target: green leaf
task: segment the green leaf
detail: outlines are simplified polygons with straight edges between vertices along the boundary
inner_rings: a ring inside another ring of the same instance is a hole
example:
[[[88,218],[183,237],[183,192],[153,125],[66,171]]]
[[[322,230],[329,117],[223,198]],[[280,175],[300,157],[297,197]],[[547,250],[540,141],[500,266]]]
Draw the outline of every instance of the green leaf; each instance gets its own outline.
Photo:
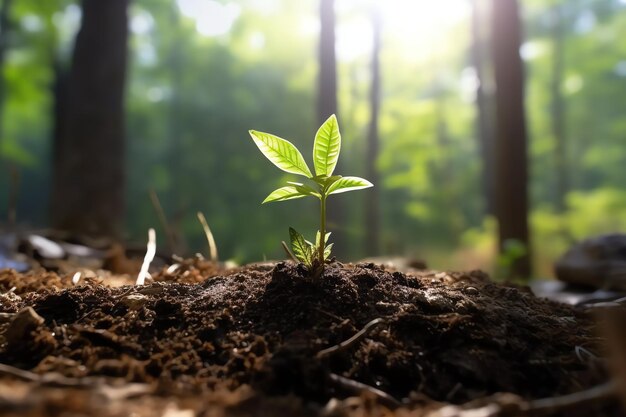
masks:
[[[318,230],[316,234],[316,247],[318,247],[321,245],[320,240],[320,231]],[[325,236],[324,243],[323,243],[325,246],[328,241],[329,237],[331,234],[331,232],[327,232]]]
[[[325,247],[324,254],[324,260],[327,260],[330,256],[332,248],[334,244],[335,243],[332,243]]]
[[[320,176],[315,176],[311,178],[311,179],[319,185],[323,187],[327,187],[328,186],[342,177],[341,175],[336,175],[328,177],[329,176],[322,175],[318,175]]]
[[[362,178],[348,176],[350,177],[343,177],[330,185],[326,191],[327,195],[341,193],[349,191],[361,189],[368,188],[373,186],[373,184],[366,180]]]
[[[286,172],[304,176],[311,178],[312,174],[299,150],[293,144],[286,140],[271,134],[250,130],[249,132],[252,138],[259,149],[270,161],[280,169]]]
[[[341,137],[336,116],[333,114],[325,121],[316,133],[313,150],[313,155],[315,171],[318,176],[328,176],[332,175],[337,163],[340,151],[341,143]]]
[[[283,201],[305,197],[309,194],[304,194],[297,190],[295,186],[286,186],[275,190],[266,197],[262,204],[269,202]]]
[[[288,181],[287,183],[294,186],[296,190],[303,194],[313,196],[321,199],[321,195],[316,190],[309,186],[301,183]]]
[[[309,245],[301,234],[294,229],[290,227],[289,230],[291,245],[295,257],[306,265],[311,267],[312,261],[311,256],[312,252]]]

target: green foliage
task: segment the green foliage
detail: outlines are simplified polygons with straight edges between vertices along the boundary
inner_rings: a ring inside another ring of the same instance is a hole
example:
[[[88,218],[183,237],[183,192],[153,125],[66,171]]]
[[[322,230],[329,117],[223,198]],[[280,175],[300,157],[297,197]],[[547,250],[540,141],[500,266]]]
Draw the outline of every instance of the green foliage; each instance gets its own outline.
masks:
[[[286,140],[270,134],[251,130],[250,134],[256,144],[264,155],[275,165],[280,169],[286,172],[304,176],[311,179],[312,175],[301,153],[293,144]]]
[[[324,176],[328,177],[332,175],[337,163],[341,146],[341,137],[336,117],[333,115],[318,130],[315,137],[313,151],[313,155],[315,171],[318,176]]]
[[[301,234],[291,227],[289,229],[291,245],[294,256],[311,270],[317,273],[321,272],[325,263],[330,257],[332,244],[327,245],[328,238],[331,233],[326,233],[326,200],[329,195],[372,187],[371,183],[363,178],[355,177],[343,177],[339,175],[332,175],[336,166],[341,146],[341,137],[336,116],[332,114],[320,127],[315,137],[313,149],[314,166],[316,175],[312,175],[302,155],[291,142],[270,134],[251,130],[249,132],[254,142],[262,153],[276,166],[283,171],[307,177],[312,182],[310,186],[303,183],[288,182],[290,185],[274,190],[263,202],[285,201],[310,196],[317,197],[321,201],[320,229],[317,233],[315,243],[308,242]]]
[[[194,212],[204,211],[223,253],[241,263],[279,256],[280,224],[297,224],[300,230],[314,230],[317,218],[300,214],[309,209],[318,187],[303,176],[285,185],[286,177],[264,175],[266,166],[253,147],[241,147],[241,126],[262,126],[287,138],[306,138],[318,128],[315,118],[318,34],[319,0],[236,1],[241,14],[227,35],[206,36],[199,32],[194,18],[182,14],[177,2],[169,0],[136,0],[129,9],[132,30],[126,103],[127,115],[128,237],[143,243],[145,230],[159,225],[147,193],[150,188],[158,193],[171,226],[186,244],[180,254],[194,253],[206,244]],[[601,232],[626,231],[626,201],[607,190],[624,190],[626,119],[623,114],[626,92],[626,5],[618,0],[590,0],[585,2],[525,0],[523,53],[528,74],[526,104],[530,134],[532,248],[538,275],[551,275],[551,262],[576,239]],[[380,152],[375,165],[380,173],[381,243],[384,252],[419,257],[435,268],[489,268],[495,259],[496,226],[485,215],[480,179],[481,165],[476,130],[474,65],[468,61],[471,38],[469,13],[451,28],[437,27],[437,48],[428,48],[434,38],[408,35],[391,20],[384,27],[381,63],[383,94],[380,122]],[[2,156],[21,171],[18,220],[31,227],[45,227],[51,180],[55,66],[67,71],[80,16],[80,2],[65,0],[13,0],[6,58],[2,70],[6,88],[0,135]],[[365,171],[365,133],[370,117],[370,49],[346,57],[338,47],[338,97],[342,137],[360,138],[341,143],[342,170],[360,175]],[[553,8],[562,7],[565,24],[563,76],[559,83],[565,101],[566,167],[570,188],[565,213],[554,210],[556,182],[555,140],[551,125],[554,57]],[[365,194],[350,197],[349,217],[341,224],[343,257],[362,258]],[[296,188],[298,201],[269,210],[249,210],[279,184]],[[356,5],[337,9],[337,31],[349,30],[351,21],[366,25],[370,14]],[[10,179],[0,162],[0,223],[5,220]],[[243,240],[238,237],[253,228],[258,238]],[[370,37],[365,34],[357,40],[362,46]],[[315,154],[309,167],[318,170]],[[302,150],[306,140],[292,142]]]

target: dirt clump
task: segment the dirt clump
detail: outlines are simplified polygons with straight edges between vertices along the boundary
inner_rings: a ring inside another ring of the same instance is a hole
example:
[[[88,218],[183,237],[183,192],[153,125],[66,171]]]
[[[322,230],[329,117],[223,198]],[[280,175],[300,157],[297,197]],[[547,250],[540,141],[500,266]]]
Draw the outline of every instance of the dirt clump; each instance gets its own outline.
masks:
[[[45,321],[33,327],[28,337],[40,341],[25,349],[13,349],[5,342],[0,349],[0,362],[38,374],[57,373],[67,378],[114,377],[130,383],[150,383],[163,395],[190,395],[247,390],[271,402],[281,398],[295,398],[298,404],[325,404],[333,397],[344,398],[367,387],[369,393],[387,394],[389,401],[410,406],[426,401],[459,404],[504,391],[528,400],[566,394],[589,388],[606,380],[604,372],[583,362],[575,351],[578,346],[599,354],[600,346],[591,317],[579,309],[537,298],[528,290],[493,284],[483,272],[453,273],[418,271],[409,275],[370,264],[343,264],[336,262],[329,265],[319,279],[311,279],[302,265],[287,263],[252,265],[198,281],[198,275],[191,266],[158,277],[157,282],[144,286],[109,287],[95,282],[64,288],[44,288],[21,292],[19,297],[1,299],[0,313],[16,313],[30,307]],[[342,344],[364,328],[368,330],[348,345]],[[189,282],[181,275],[187,270]]]

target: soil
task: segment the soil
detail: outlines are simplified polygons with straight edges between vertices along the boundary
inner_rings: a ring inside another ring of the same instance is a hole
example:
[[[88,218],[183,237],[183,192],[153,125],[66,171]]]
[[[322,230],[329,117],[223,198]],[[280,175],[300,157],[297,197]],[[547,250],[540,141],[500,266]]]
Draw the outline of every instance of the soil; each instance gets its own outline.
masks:
[[[608,376],[594,356],[603,356],[603,342],[596,334],[594,318],[581,309],[537,298],[526,288],[494,284],[483,272],[451,273],[428,271],[405,273],[372,264],[343,264],[336,262],[328,265],[322,277],[312,280],[302,266],[291,263],[264,263],[231,270],[189,262],[174,272],[163,271],[153,277],[156,282],[143,286],[111,286],[106,278],[90,278],[74,286],[70,277],[44,272],[21,274],[9,271],[0,272],[0,385],[0,415],[99,415],[237,416],[270,415],[314,416],[321,415],[394,415],[418,416],[453,415],[464,407],[451,408],[443,415],[442,405],[493,402],[501,404],[500,415],[516,415],[527,401],[579,392],[607,382]],[[611,400],[587,404],[572,411],[555,410],[551,415],[621,415],[617,403]]]

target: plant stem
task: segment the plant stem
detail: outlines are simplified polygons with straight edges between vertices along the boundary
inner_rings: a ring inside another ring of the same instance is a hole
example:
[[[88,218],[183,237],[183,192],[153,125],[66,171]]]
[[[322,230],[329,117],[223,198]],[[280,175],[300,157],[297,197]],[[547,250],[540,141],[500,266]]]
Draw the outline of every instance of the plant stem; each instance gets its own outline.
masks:
[[[321,203],[321,209],[320,232],[320,240],[318,250],[318,258],[321,268],[323,268],[324,262],[325,241],[326,229],[326,197],[323,193],[320,199]]]

